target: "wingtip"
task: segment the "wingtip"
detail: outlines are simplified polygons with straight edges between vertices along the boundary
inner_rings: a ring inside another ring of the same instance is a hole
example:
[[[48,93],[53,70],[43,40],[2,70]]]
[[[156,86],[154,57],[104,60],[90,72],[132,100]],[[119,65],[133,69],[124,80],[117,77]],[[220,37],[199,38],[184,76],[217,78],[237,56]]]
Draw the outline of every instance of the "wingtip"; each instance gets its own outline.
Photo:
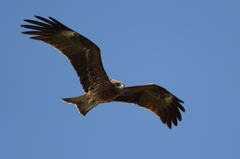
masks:
[[[39,19],[43,18],[43,17],[36,15],[33,16]],[[51,15],[50,17],[49,15],[48,18],[52,19]],[[45,18],[44,17],[44,19],[45,19]]]
[[[177,99],[180,103],[184,103],[185,102],[180,99],[176,97]]]
[[[41,16],[35,15],[33,16],[37,18],[39,18],[37,19],[41,18]]]
[[[24,28],[24,25],[21,25],[19,26]],[[24,34],[24,32],[21,32],[21,34]]]
[[[172,125],[171,122],[168,122],[167,125],[169,129],[172,129]]]
[[[179,107],[182,112],[186,112],[185,108],[181,105],[180,107]]]

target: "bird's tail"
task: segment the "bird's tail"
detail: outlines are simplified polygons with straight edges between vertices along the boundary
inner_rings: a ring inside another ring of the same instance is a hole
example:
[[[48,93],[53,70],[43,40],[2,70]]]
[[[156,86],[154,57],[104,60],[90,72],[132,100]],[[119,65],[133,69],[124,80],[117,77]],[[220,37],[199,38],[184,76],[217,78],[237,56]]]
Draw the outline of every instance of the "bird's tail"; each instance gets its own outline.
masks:
[[[70,103],[75,105],[80,113],[84,116],[86,115],[88,111],[95,107],[97,104],[98,106],[98,103],[93,101],[94,100],[88,100],[90,101],[85,100],[85,98],[86,94],[78,96],[77,97],[67,98],[65,98],[61,99],[65,102]]]

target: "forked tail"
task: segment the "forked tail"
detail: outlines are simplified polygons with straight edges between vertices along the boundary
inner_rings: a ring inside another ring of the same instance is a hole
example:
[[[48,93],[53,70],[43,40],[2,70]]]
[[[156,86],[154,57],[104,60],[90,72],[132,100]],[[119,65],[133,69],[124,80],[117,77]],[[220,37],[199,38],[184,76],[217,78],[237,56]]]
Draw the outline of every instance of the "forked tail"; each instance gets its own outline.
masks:
[[[70,103],[75,105],[80,113],[84,116],[86,115],[88,111],[95,107],[95,106],[99,104],[96,102],[92,102],[91,98],[89,101],[85,99],[86,94],[78,96],[77,97],[67,98],[65,98],[61,99],[65,102]]]

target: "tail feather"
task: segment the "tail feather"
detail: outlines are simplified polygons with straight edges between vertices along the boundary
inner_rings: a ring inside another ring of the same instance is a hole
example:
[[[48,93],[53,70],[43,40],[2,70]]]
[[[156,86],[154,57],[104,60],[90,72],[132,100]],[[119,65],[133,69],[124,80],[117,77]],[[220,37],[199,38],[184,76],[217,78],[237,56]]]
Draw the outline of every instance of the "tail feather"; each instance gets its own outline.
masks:
[[[89,111],[93,108],[99,104],[96,102],[92,102],[92,100],[90,100],[90,102],[86,100],[84,100],[86,95],[85,93],[84,95],[76,96],[78,97],[66,98],[61,99],[65,102],[70,103],[75,105],[80,113],[84,116],[86,115],[88,111]]]

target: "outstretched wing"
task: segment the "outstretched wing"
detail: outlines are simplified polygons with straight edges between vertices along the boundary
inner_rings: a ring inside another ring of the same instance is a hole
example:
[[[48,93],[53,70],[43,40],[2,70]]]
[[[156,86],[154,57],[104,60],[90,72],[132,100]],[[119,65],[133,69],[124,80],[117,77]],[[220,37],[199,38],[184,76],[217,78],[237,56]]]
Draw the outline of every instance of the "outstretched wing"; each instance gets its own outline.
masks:
[[[184,112],[186,112],[185,111],[184,107],[179,103],[183,103],[183,102],[165,89],[155,84],[147,84],[143,85],[129,87],[125,87],[124,92],[124,93],[117,97],[114,101],[130,103],[133,103],[138,105],[153,112],[160,117],[161,121],[165,124],[171,129],[172,123],[176,126],[177,126],[177,118],[180,122],[181,120],[181,114],[179,110],[179,109]]]
[[[51,45],[57,49],[69,59],[72,65],[76,71],[85,92],[87,92],[89,87],[91,83],[95,83],[105,81],[110,85],[111,84],[105,71],[102,65],[100,53],[100,49],[95,44],[85,37],[67,27],[59,22],[53,18],[49,17],[50,20],[43,18],[39,16],[34,16],[45,23],[40,22],[32,20],[23,20],[34,25],[21,25],[21,27],[32,29],[35,31],[27,31],[22,34],[37,35],[29,38],[39,40],[47,43]]]

